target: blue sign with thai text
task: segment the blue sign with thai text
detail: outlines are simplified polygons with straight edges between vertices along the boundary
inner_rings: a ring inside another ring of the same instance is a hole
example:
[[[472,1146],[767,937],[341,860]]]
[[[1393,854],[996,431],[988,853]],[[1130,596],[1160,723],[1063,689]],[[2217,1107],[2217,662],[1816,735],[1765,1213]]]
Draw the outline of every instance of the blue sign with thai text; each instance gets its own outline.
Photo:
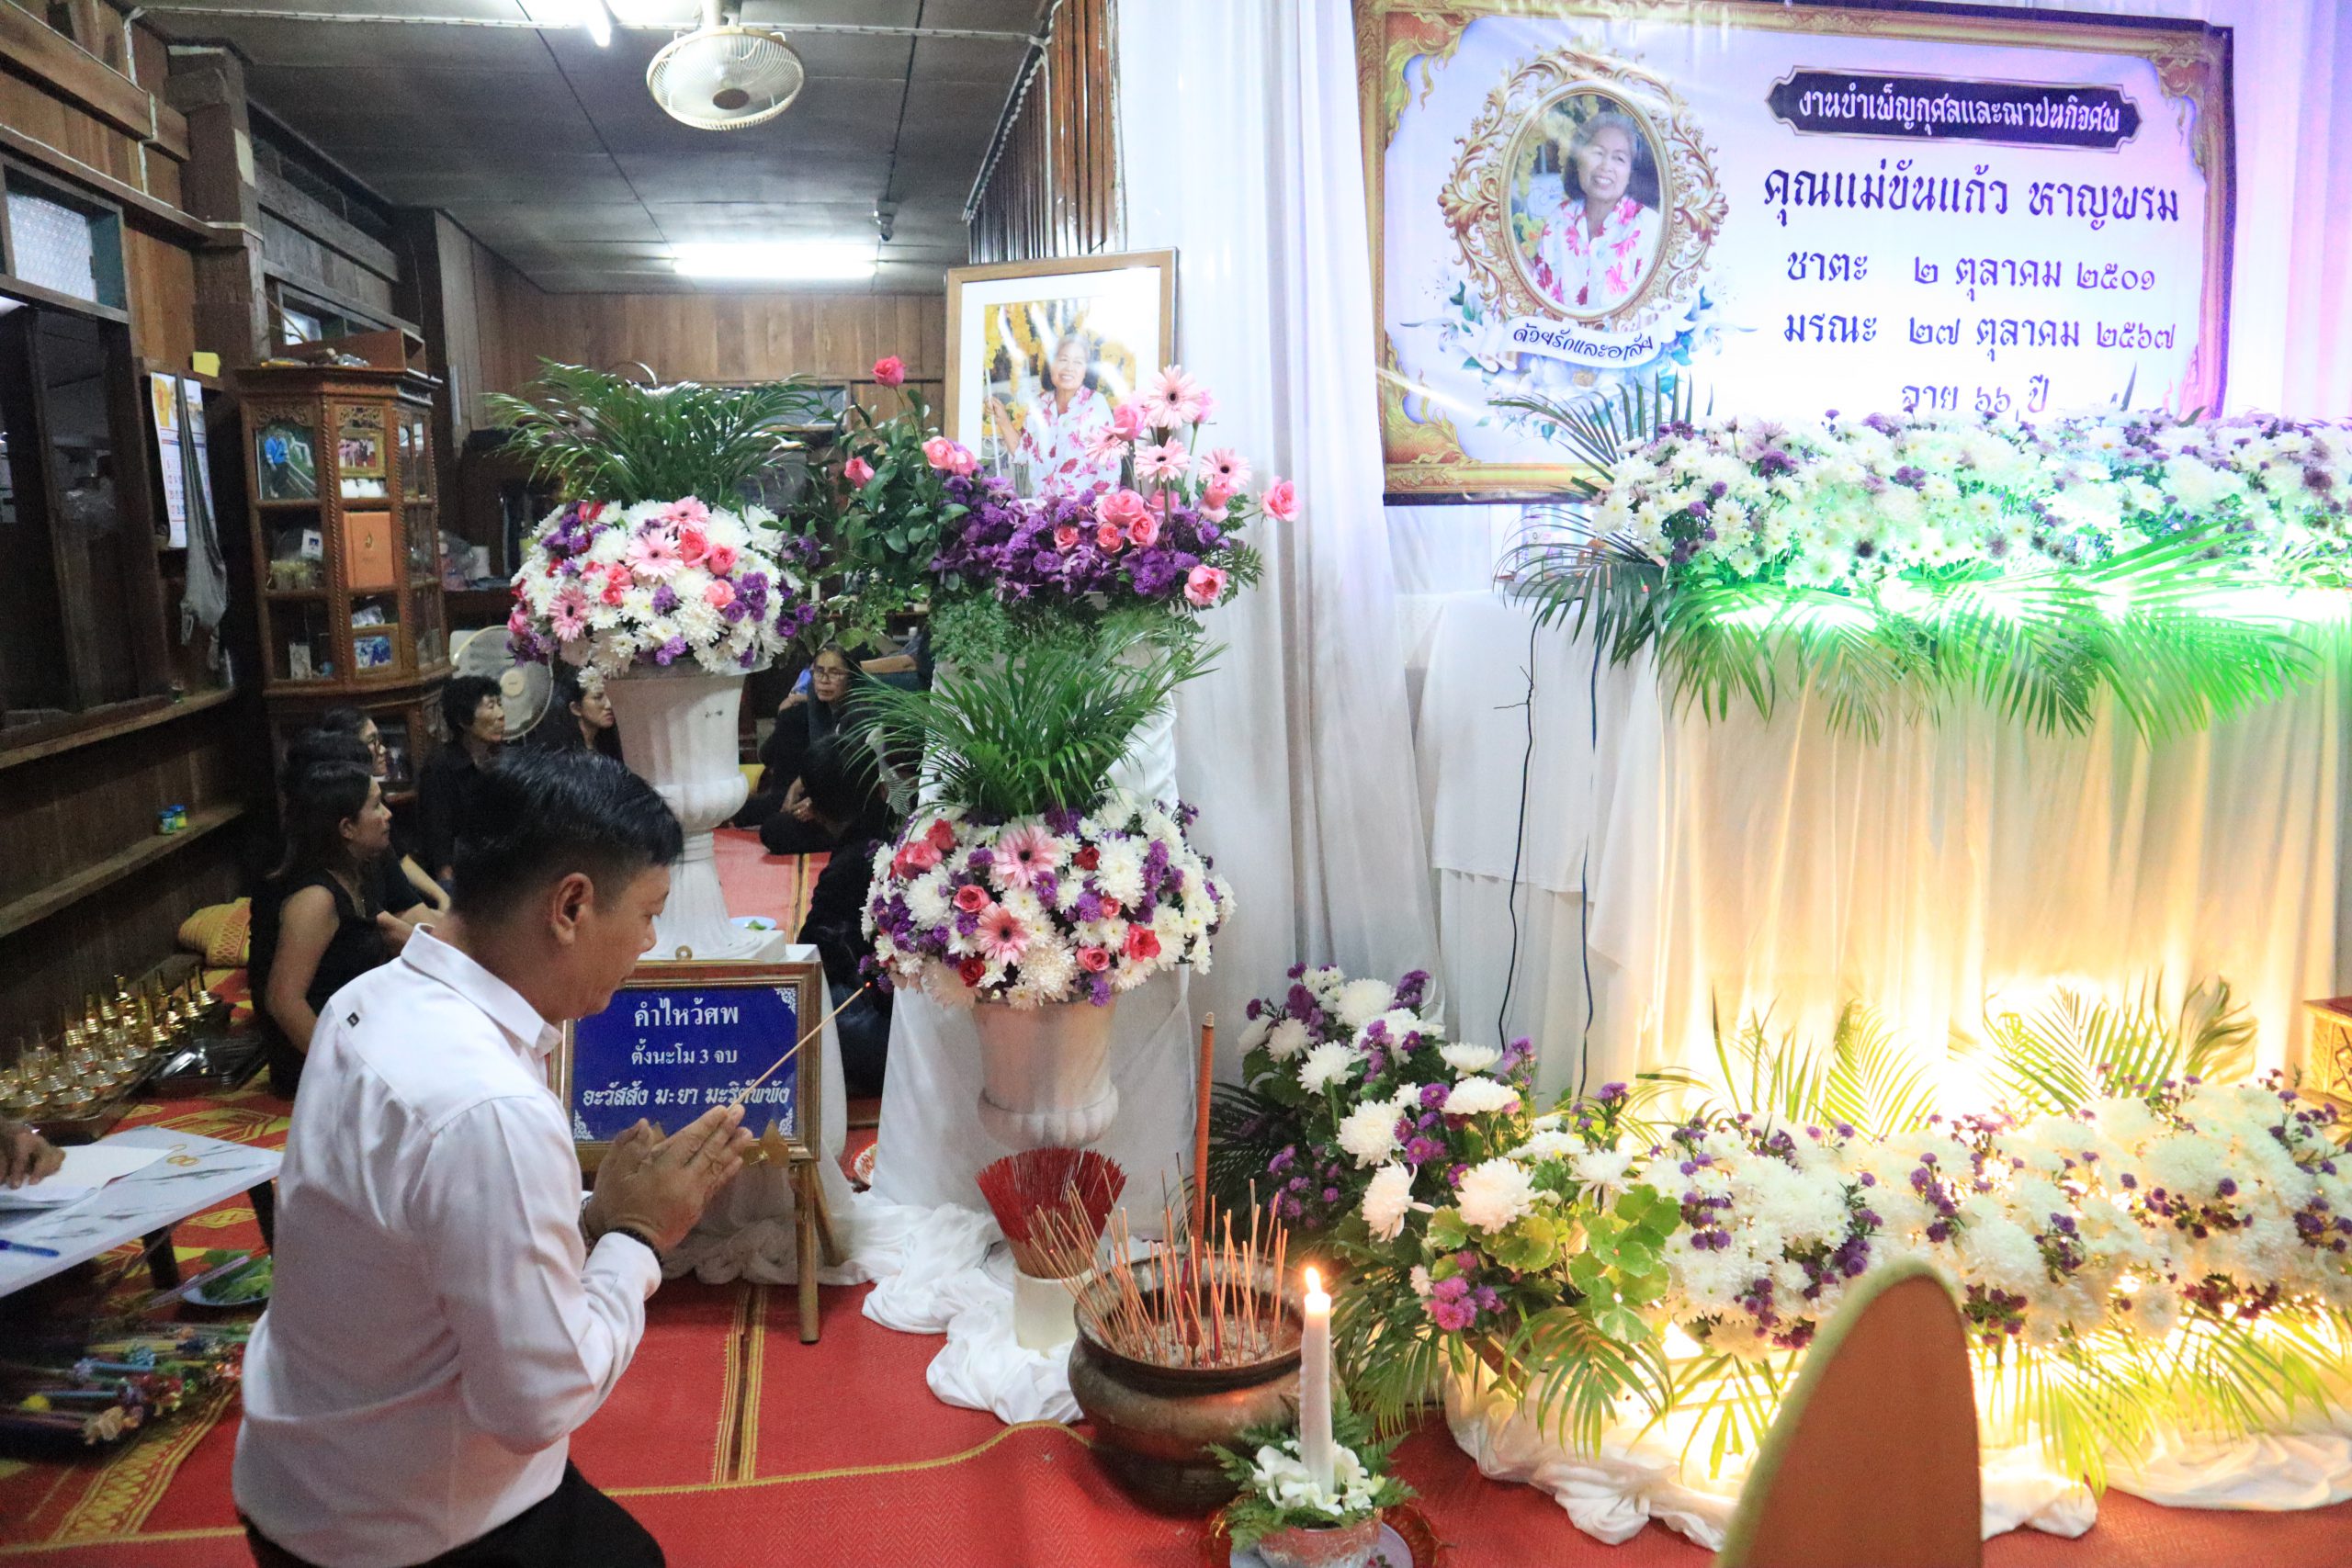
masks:
[[[703,982],[630,987],[618,991],[605,1010],[573,1025],[569,1080],[573,1136],[581,1143],[608,1143],[642,1117],[674,1132],[712,1107],[727,1103],[793,1046],[801,1027],[797,988],[788,985],[733,986]],[[773,1122],[781,1135],[793,1138],[798,1132],[803,1055],[798,1055],[749,1093],[743,1124],[763,1131]]]

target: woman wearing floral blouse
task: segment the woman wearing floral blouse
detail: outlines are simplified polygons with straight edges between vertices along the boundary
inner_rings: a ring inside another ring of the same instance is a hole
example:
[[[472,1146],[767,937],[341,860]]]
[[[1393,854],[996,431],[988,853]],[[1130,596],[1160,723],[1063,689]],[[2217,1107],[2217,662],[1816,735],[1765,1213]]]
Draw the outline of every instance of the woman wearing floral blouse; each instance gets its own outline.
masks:
[[[1545,293],[1573,311],[1600,313],[1614,309],[1637,292],[1654,258],[1661,214],[1631,193],[1636,162],[1644,149],[1639,130],[1627,116],[1604,109],[1581,124],[1563,155],[1563,196],[1559,208],[1534,239],[1536,281]]]
[[[1084,337],[1071,333],[1057,340],[1048,363],[1048,381],[1017,432],[1003,400],[990,397],[986,407],[989,420],[1003,447],[1029,469],[1028,493],[1044,497],[1078,491],[1100,480],[1117,483],[1119,465],[1094,453],[1091,438],[1109,426],[1113,413],[1107,398],[1085,383],[1091,360]]]

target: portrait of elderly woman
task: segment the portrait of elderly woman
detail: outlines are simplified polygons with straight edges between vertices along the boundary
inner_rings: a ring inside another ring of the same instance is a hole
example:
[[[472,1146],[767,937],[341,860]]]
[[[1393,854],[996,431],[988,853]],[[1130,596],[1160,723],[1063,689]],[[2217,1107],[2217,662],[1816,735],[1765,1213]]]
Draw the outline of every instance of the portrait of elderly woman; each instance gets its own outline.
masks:
[[[1097,436],[1110,427],[1113,405],[1097,382],[1093,350],[1083,331],[1066,331],[1057,338],[1036,381],[1014,389],[1027,405],[1024,415],[1017,419],[1006,398],[992,392],[984,405],[990,434],[1026,483],[1015,482],[1023,492],[1047,496],[1079,491],[1100,481],[1115,483],[1120,471],[1116,459],[1104,457]]]
[[[1571,317],[1601,317],[1638,297],[1656,265],[1666,225],[1657,154],[1640,121],[1612,98],[1594,92],[1557,98],[1536,112],[1536,123],[1521,141],[1520,166],[1513,171],[1513,225],[1526,276],[1536,292]]]

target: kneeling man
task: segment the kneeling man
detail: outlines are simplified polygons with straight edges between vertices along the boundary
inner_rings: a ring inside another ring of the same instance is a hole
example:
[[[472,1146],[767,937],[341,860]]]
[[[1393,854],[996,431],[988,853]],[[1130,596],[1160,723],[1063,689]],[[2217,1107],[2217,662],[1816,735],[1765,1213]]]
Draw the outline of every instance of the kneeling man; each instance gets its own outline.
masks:
[[[233,1491],[262,1568],[580,1564],[658,1568],[663,1555],[649,1533],[568,1464],[568,1438],[611,1393],[638,1345],[663,1251],[682,1239],[750,1145],[736,1108],[718,1108],[664,1141],[641,1123],[618,1141],[583,1209],[573,1140],[548,1078],[556,1023],[600,1011],[648,947],[683,840],[675,818],[649,784],[600,755],[517,750],[483,771],[475,831],[458,844],[452,911],[412,936],[399,959],[347,985],[332,998],[315,1033],[279,1176],[276,1293],[248,1350]]]

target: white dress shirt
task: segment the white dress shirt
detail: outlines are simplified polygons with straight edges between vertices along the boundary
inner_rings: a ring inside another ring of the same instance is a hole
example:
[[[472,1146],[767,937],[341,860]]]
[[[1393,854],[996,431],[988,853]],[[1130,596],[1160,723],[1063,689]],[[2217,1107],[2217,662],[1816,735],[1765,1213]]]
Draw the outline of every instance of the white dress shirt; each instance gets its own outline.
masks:
[[[312,1041],[279,1175],[274,1299],[251,1338],[232,1485],[239,1508],[277,1546],[323,1568],[401,1568],[476,1539],[547,1497],[562,1479],[570,1435],[599,1406],[625,1370],[643,1332],[643,1303],[661,1282],[656,1257],[637,1240],[608,1235],[588,1254],[580,1233],[581,1185],[573,1139],[548,1085],[545,1061],[560,1038],[521,995],[465,954],[418,930],[399,959],[346,985],[328,1002]]]

